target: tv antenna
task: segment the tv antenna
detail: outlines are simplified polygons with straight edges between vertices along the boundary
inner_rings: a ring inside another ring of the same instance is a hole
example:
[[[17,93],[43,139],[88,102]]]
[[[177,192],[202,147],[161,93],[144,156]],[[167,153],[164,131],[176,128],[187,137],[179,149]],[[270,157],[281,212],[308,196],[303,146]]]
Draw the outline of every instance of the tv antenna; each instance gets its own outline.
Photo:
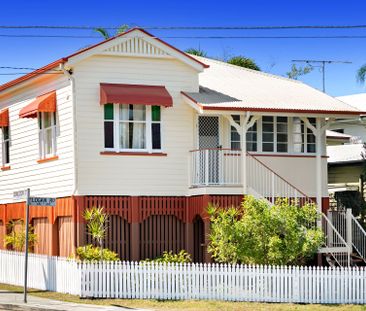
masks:
[[[325,78],[326,68],[326,64],[332,64],[336,63],[341,64],[350,64],[353,62],[347,61],[343,61],[325,60],[292,60],[292,62],[300,62],[305,63],[311,66],[312,67],[317,67],[321,68],[322,76],[322,90],[325,94]]]

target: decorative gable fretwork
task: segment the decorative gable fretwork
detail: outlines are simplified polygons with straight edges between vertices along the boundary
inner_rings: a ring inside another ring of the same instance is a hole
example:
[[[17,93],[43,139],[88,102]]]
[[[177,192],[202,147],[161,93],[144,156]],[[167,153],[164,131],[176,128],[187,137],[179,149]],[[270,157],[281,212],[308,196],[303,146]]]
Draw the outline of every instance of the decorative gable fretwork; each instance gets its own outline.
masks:
[[[126,41],[123,41],[103,51],[103,54],[110,55],[121,55],[136,56],[159,57],[165,58],[166,57],[170,57],[169,54],[140,37],[134,37]]]

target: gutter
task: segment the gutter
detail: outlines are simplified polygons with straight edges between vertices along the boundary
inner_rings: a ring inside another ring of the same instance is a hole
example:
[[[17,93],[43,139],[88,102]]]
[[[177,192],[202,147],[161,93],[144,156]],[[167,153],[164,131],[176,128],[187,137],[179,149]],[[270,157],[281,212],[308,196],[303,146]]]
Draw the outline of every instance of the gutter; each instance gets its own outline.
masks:
[[[78,174],[77,165],[78,161],[77,142],[77,134],[76,101],[75,80],[75,79],[72,75],[71,71],[66,69],[64,63],[60,63],[59,67],[69,80],[71,84],[72,91],[72,95],[73,121],[73,139],[73,156],[74,168],[73,166],[74,172],[74,184],[73,188],[72,195],[76,195],[78,192]]]

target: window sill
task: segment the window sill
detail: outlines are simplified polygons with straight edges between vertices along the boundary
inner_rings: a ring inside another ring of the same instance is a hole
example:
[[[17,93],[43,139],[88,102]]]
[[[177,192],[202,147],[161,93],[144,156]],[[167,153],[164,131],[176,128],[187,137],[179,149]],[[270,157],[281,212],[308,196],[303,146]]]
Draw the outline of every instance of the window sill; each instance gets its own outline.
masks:
[[[102,155],[119,156],[157,156],[155,157],[163,156],[163,157],[168,155],[166,153],[158,152],[154,153],[142,152],[120,152],[108,151],[104,151],[99,153]]]
[[[6,171],[11,169],[11,166],[3,166],[2,168],[1,166],[1,171]]]
[[[58,156],[54,156],[52,157],[46,158],[37,160],[37,163],[43,163],[56,160],[60,158]]]

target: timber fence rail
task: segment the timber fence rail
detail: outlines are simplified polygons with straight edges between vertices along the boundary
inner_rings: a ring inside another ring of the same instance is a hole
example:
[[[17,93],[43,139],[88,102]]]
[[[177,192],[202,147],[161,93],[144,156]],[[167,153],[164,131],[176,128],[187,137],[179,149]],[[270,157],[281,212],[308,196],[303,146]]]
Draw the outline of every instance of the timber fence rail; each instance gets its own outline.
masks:
[[[154,299],[176,300],[193,299],[265,302],[311,303],[332,304],[366,304],[366,267],[307,267],[285,266],[261,266],[206,264],[174,264],[139,262],[79,263],[61,258],[30,254],[28,284],[33,288],[77,295],[82,297],[105,298]],[[24,253],[0,251],[0,283],[23,286]]]

